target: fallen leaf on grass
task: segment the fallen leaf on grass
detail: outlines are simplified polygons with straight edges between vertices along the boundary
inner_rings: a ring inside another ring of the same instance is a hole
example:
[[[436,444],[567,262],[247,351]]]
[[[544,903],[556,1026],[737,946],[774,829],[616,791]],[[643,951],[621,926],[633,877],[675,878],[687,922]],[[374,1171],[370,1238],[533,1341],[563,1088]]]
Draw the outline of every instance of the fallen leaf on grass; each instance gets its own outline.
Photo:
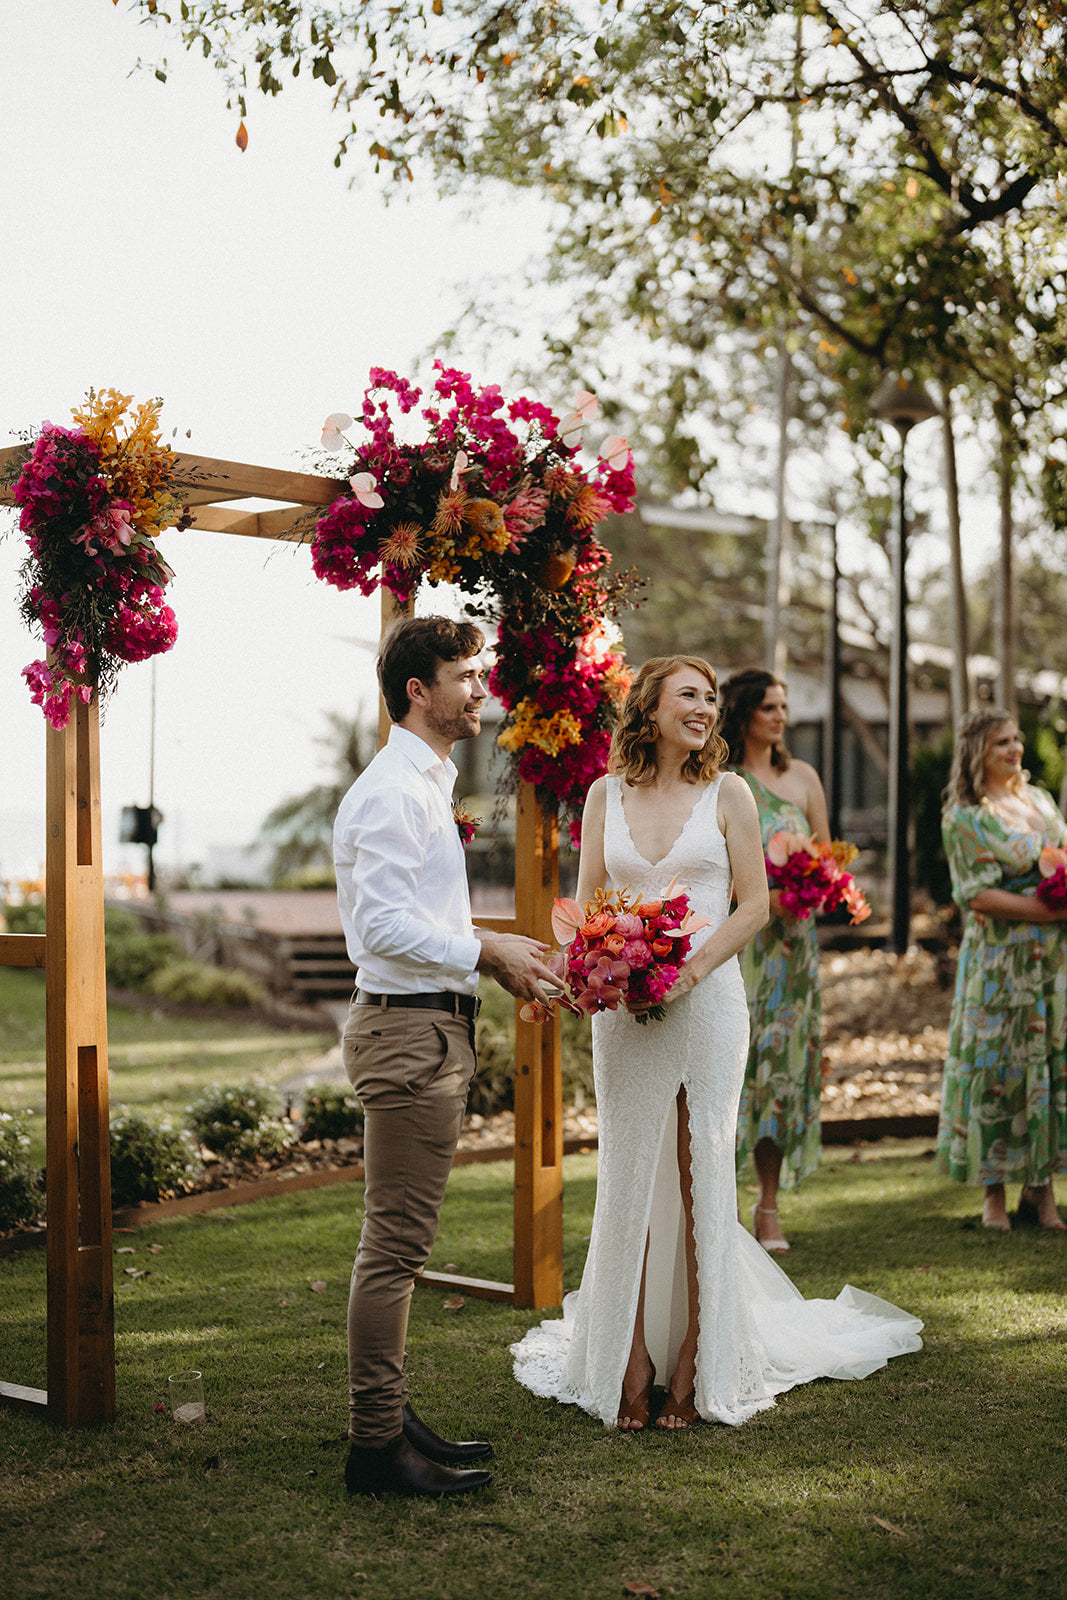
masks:
[[[461,1296],[454,1296],[446,1299],[442,1302],[442,1308],[447,1311],[457,1311],[462,1309],[465,1305],[465,1299]]]
[[[135,1248],[127,1246],[117,1247],[115,1254],[132,1254],[136,1253]]]
[[[152,1244],[148,1246],[149,1253],[154,1254],[162,1253],[164,1247],[159,1244]]]
[[[906,1533],[903,1529],[876,1515],[871,1518],[875,1524],[889,1532],[902,1537],[906,1537]]]
[[[131,1267],[127,1267],[123,1269],[126,1276],[135,1279],[147,1275],[146,1269],[139,1269]]]
[[[312,1281],[309,1286],[312,1291],[318,1293],[324,1293],[328,1285],[325,1280],[318,1279]]]
[[[652,1600],[659,1600],[659,1592],[651,1585],[641,1580],[627,1581],[623,1586],[623,1593],[648,1597]]]

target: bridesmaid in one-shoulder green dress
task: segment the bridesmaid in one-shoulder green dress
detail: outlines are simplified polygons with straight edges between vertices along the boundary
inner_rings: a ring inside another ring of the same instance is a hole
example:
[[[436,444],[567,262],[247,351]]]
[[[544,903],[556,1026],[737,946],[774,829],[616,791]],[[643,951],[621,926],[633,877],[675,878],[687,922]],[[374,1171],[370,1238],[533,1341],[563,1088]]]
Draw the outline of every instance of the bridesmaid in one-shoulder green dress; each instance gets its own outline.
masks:
[[[821,1021],[818,950],[814,917],[799,920],[782,914],[776,893],[772,893],[772,917],[742,953],[741,961],[750,1015],[750,1044],[737,1128],[737,1166],[739,1179],[751,1157],[760,1190],[753,1214],[753,1233],[766,1250],[781,1252],[789,1248],[776,1214],[779,1188],[793,1189],[820,1161]],[[819,776],[809,764],[791,758],[782,740],[788,720],[785,683],[767,669],[754,668],[737,673],[722,687],[723,733],[730,747],[730,759],[748,783],[757,803],[764,848],[776,831],[798,832],[824,842],[830,838],[825,798]]]

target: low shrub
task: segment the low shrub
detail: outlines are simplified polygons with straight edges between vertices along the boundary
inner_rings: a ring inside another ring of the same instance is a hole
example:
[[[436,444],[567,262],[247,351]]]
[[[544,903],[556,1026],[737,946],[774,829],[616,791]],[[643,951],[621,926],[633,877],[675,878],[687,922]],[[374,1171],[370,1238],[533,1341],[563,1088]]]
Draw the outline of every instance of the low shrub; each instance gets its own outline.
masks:
[[[211,1086],[204,1090],[187,1109],[189,1131],[198,1144],[219,1155],[236,1156],[268,1156],[280,1153],[292,1142],[294,1130],[280,1119],[276,1094],[265,1085],[250,1083],[237,1086]]]
[[[249,976],[240,970],[207,965],[190,958],[170,961],[152,974],[147,983],[148,992],[174,1002],[209,1007],[252,1007],[263,1003],[266,997],[264,989]]]
[[[105,912],[105,964],[108,983],[118,988],[137,990],[145,988],[157,972],[181,958],[183,952],[180,943],[170,935],[147,931],[137,917],[128,911],[110,908]]]
[[[467,1108],[469,1114],[490,1117],[500,1112],[514,1109],[514,1053],[513,1036],[492,1016],[480,1015],[475,1024],[475,1041],[478,1065],[469,1090]]]
[[[110,1125],[111,1196],[113,1206],[120,1207],[171,1197],[177,1193],[189,1191],[199,1170],[199,1164],[188,1134],[173,1128],[168,1119],[157,1125],[139,1113],[120,1106]]]
[[[40,1169],[31,1164],[27,1153],[31,1144],[29,1132],[21,1117],[15,1114],[0,1111],[0,1229],[10,1229],[35,1223],[39,1220],[44,1203]]]
[[[8,932],[14,934],[45,934],[46,928],[45,901],[37,899],[18,904],[3,904],[3,920]]]
[[[302,1141],[348,1138],[361,1133],[363,1126],[363,1112],[350,1088],[339,1084],[324,1083],[309,1086],[304,1097],[300,1137]]]

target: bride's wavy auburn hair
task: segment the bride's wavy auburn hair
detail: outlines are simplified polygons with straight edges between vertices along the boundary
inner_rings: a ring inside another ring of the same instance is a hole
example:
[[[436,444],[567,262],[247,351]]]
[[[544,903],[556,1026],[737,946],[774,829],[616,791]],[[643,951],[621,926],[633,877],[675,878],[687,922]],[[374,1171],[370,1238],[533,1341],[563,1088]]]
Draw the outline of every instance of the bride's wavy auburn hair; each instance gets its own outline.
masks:
[[[943,794],[943,812],[981,804],[985,789],[985,771],[988,751],[999,727],[1016,721],[1011,713],[999,706],[982,706],[964,715],[958,724],[949,779]],[[1020,793],[1030,778],[1029,772],[1021,771],[1010,786]]]
[[[651,658],[639,670],[626,696],[612,738],[608,769],[633,787],[650,783],[655,777],[655,745],[660,732],[654,718],[664,682],[676,672],[688,668],[703,676],[718,696],[717,674],[707,661],[694,656],[673,655]],[[714,779],[724,767],[729,749],[717,732],[718,718],[717,714],[702,749],[690,753],[683,765],[681,775],[686,782],[701,783]]]

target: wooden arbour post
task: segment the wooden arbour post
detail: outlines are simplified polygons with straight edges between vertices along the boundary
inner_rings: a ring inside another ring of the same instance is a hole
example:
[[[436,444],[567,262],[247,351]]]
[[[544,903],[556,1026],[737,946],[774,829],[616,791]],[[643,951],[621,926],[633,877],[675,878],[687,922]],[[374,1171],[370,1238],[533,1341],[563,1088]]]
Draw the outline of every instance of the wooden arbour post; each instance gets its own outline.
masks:
[[[115,1355],[98,705],[95,694],[88,705],[78,703],[66,730],[46,732],[46,935],[0,935],[0,965],[44,969],[46,978],[46,1169],[48,1200],[47,1277],[47,1389],[0,1382],[0,1404],[36,1412],[69,1428],[113,1420],[115,1413]],[[537,1028],[517,1019],[516,1070],[514,1284],[479,1284],[463,1279],[469,1288],[532,1307],[558,1304],[562,1297],[562,1132],[559,1024]],[[177,458],[176,485],[192,510],[194,528],[250,537],[302,541],[320,513],[347,486],[336,479],[182,454]],[[558,884],[556,819],[544,815],[530,786],[522,786],[517,813],[515,918],[478,919],[483,925],[551,939],[550,915]],[[252,510],[235,503],[251,499],[275,502],[267,510]],[[0,449],[0,467],[24,451],[17,446]],[[0,503],[12,503],[1,488]]]

